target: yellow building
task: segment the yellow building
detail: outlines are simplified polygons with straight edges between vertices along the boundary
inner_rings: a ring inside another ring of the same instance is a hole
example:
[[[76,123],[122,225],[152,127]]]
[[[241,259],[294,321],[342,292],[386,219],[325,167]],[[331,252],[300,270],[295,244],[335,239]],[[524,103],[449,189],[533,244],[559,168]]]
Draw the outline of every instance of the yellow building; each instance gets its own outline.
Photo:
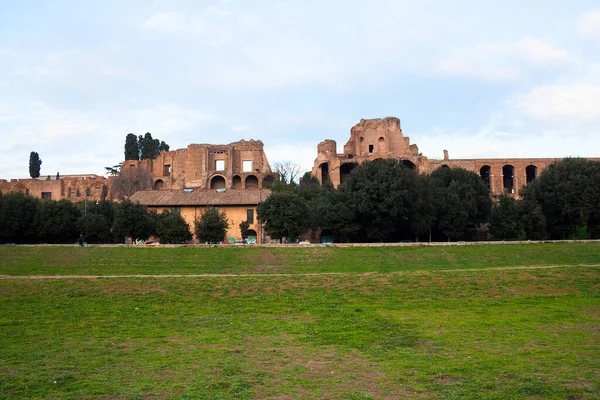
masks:
[[[138,202],[150,209],[159,212],[166,210],[180,214],[190,226],[190,231],[194,232],[194,222],[208,207],[214,207],[226,214],[229,225],[225,241],[230,243],[242,240],[239,226],[242,221],[249,221],[251,233],[249,240],[258,243],[265,243],[264,231],[258,222],[256,210],[257,205],[269,196],[271,191],[267,189],[209,189],[187,188],[180,190],[148,190],[136,192],[130,199],[134,202]]]

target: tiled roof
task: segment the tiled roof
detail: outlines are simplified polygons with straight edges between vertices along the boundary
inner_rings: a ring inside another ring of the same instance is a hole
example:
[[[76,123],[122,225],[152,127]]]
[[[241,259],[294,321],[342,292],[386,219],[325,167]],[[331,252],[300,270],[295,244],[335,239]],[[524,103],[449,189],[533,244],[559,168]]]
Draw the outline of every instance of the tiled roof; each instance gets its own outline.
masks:
[[[139,191],[130,197],[131,201],[140,203],[147,206],[198,206],[211,205],[215,206],[224,205],[254,205],[264,200],[270,195],[271,191],[267,189],[228,189],[223,192],[218,192],[213,189],[195,189],[191,192],[185,192],[182,190],[149,190]]]

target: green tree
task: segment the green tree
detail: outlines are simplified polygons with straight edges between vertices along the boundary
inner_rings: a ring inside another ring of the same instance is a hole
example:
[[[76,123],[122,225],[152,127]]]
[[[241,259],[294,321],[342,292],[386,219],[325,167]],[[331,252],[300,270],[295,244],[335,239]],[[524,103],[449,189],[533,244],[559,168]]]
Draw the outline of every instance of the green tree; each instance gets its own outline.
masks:
[[[259,204],[257,208],[258,219],[261,223],[265,223],[265,231],[272,239],[279,239],[281,243],[284,237],[291,241],[297,239],[301,232],[308,227],[307,215],[308,213],[308,208],[303,198],[298,195],[295,191],[286,190],[281,192],[274,192],[264,201]]]
[[[50,200],[41,202],[38,207],[35,220],[35,225],[37,234],[42,241],[48,243],[70,243],[75,242],[79,234],[76,223],[80,217],[80,213],[76,206],[70,201],[64,199],[57,201]]]
[[[163,141],[161,141],[158,147],[158,153],[157,155],[164,151],[169,151],[170,147],[170,146]]]
[[[40,155],[36,152],[32,151],[30,154],[29,165],[29,173],[31,178],[35,179],[39,177],[40,176],[40,172],[42,161],[39,156]]]
[[[108,243],[110,240],[110,231],[111,225],[104,215],[97,213],[88,213],[88,214],[79,218],[77,222],[77,230],[84,235],[87,243]]]
[[[239,224],[240,233],[241,232],[242,239],[244,242],[249,235],[249,229],[250,225],[247,220],[243,221]]]
[[[126,137],[125,144],[125,160],[140,160],[140,149],[138,139],[136,135],[132,133],[128,133]]]
[[[117,204],[115,208],[115,213],[112,231],[117,240],[121,242],[126,238],[130,238],[133,240],[145,240],[150,236],[156,232],[156,221],[148,213],[145,207],[138,203],[133,203],[129,199]]]
[[[0,210],[0,242],[7,243],[31,243],[37,241],[37,235],[35,229],[35,218],[40,201],[21,192],[11,192],[2,196],[2,204]]]
[[[170,212],[166,210],[157,216],[156,233],[162,243],[175,244],[184,243],[193,239],[193,237],[188,224],[180,214]]]
[[[200,243],[220,243],[225,241],[226,233],[229,224],[227,220],[225,212],[219,212],[217,208],[210,207],[203,212],[195,221],[195,233],[197,238]]]
[[[546,220],[541,206],[538,199],[541,197],[539,179],[528,184],[521,190],[520,194],[522,198],[519,202],[519,213],[526,239],[531,240],[542,240],[547,237]]]
[[[491,215],[489,229],[493,238],[499,240],[522,240],[525,236],[519,204],[514,198],[505,195],[500,197],[499,202],[493,205]]]
[[[461,168],[440,168],[431,173],[432,184],[435,189],[433,193],[436,211],[437,229],[450,239],[457,239],[462,237],[468,227],[474,227],[489,220],[491,209],[491,202],[488,189],[479,175]]]

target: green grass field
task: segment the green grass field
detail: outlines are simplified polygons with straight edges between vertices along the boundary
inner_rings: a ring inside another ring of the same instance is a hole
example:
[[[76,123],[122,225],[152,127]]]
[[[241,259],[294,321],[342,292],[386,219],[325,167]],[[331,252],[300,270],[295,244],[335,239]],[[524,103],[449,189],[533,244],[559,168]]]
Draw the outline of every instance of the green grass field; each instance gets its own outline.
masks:
[[[598,399],[600,395],[600,242],[576,243],[424,247],[204,248],[150,248],[0,247],[0,275],[32,275],[0,279],[0,398],[147,399],[177,398],[184,399],[313,399]],[[122,275],[215,274],[197,277],[75,278],[64,275]],[[39,275],[62,275],[64,279],[39,279]]]

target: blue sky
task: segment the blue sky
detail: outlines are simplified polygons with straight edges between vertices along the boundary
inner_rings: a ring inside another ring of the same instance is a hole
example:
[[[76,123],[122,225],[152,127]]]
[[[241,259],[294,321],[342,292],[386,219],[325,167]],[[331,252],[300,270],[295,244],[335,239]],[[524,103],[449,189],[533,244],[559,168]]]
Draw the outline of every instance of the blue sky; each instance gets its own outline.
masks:
[[[462,1],[420,0],[322,1],[304,0],[254,1],[218,0],[210,1],[146,0],[26,1],[0,0],[0,178],[27,178],[29,151],[38,151],[43,161],[42,174],[104,173],[104,167],[122,161],[125,134],[150,132],[176,149],[192,143],[225,143],[250,138],[263,140],[270,162],[290,160],[311,169],[319,141],[336,139],[339,152],[349,136],[349,129],[362,118],[400,117],[404,134],[429,158],[441,158],[445,148],[452,158],[600,156],[600,6],[597,1],[513,0]]]

